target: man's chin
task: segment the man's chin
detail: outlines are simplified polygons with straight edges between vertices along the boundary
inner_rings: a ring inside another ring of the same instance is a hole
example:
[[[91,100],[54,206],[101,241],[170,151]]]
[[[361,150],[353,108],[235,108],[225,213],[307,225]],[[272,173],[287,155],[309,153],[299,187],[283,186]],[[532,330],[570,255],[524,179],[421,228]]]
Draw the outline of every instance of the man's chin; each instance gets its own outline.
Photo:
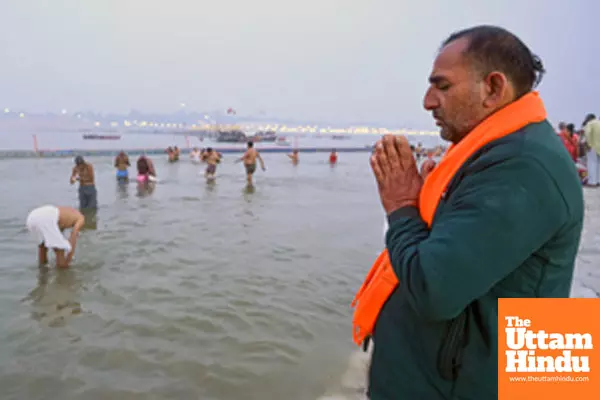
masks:
[[[446,141],[452,141],[452,137],[453,137],[452,133],[446,129],[442,127],[441,127],[439,132],[442,139]]]

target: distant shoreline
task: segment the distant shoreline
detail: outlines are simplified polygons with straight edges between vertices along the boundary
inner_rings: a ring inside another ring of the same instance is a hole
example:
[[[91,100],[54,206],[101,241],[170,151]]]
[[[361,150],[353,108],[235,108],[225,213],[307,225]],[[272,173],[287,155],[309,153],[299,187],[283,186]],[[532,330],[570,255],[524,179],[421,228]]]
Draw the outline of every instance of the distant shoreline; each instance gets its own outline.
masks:
[[[84,156],[116,156],[123,150],[129,155],[139,155],[143,154],[154,155],[166,155],[166,150],[162,148],[154,149],[113,149],[93,150],[75,149],[53,150],[39,150],[38,152],[26,150],[10,150],[0,151],[0,159],[19,158],[58,158],[71,157],[79,155]],[[331,152],[332,147],[300,147],[296,148],[288,147],[262,147],[257,149],[262,153],[288,153],[294,149],[304,153],[316,153]],[[372,146],[355,147],[344,147],[336,148],[336,152],[340,153],[345,152],[372,152]],[[213,150],[222,153],[242,153],[246,151],[246,147],[241,147],[235,148],[231,147],[225,148],[213,147]],[[182,154],[190,153],[191,149],[181,149]]]

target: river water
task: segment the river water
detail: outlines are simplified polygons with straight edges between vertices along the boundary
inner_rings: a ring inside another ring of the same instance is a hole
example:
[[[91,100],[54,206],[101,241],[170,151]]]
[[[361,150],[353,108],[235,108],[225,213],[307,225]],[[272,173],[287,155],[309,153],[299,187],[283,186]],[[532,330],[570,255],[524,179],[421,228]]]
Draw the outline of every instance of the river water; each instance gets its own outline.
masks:
[[[180,163],[168,164],[163,156],[154,158],[160,182],[151,193],[139,191],[136,184],[116,185],[111,158],[89,158],[95,167],[100,208],[79,239],[75,260],[70,270],[37,268],[35,243],[25,230],[25,219],[30,209],[44,204],[77,205],[77,187],[68,185],[72,159],[20,159],[0,161],[3,194],[0,198],[0,255],[2,262],[0,326],[0,385],[3,399],[277,399],[314,399],[336,386],[346,369],[352,349],[349,302],[382,244],[383,215],[366,153],[341,153],[336,167],[327,165],[327,154],[301,154],[300,165],[293,167],[284,154],[265,154],[267,172],[257,171],[254,191],[246,189],[242,165],[233,163],[234,155],[226,155],[217,172],[217,183],[208,186],[202,177],[202,167],[191,164],[185,156]]]
[[[151,193],[140,191],[134,183],[120,187],[115,181],[111,158],[89,158],[96,170],[100,209],[80,237],[74,264],[68,271],[36,266],[36,244],[25,230],[24,221],[30,209],[44,204],[77,205],[77,188],[68,184],[72,159],[20,159],[0,161],[3,194],[0,198],[0,254],[2,267],[0,321],[0,385],[3,399],[232,399],[314,399],[330,394],[352,399],[364,385],[364,360],[351,341],[349,302],[383,244],[383,215],[366,153],[340,153],[339,164],[331,168],[326,162],[327,154],[302,154],[299,166],[292,166],[284,154],[264,154],[267,172],[257,171],[254,191],[246,188],[242,165],[232,163],[235,155],[226,155],[214,185],[205,184],[201,169],[184,158],[177,164],[168,164],[163,156],[154,158],[160,182]],[[588,217],[578,264],[578,279],[574,287],[576,296],[595,297],[600,291],[600,275],[593,266],[598,264],[598,232],[589,216],[599,216],[598,190],[586,191]]]

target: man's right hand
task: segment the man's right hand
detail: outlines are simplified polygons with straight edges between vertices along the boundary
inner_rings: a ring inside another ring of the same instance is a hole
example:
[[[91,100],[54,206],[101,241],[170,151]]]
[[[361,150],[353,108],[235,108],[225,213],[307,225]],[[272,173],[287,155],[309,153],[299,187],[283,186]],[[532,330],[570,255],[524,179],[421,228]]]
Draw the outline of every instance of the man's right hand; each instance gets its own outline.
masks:
[[[68,266],[71,262],[74,255],[75,250],[77,242],[76,235],[71,235],[71,237],[69,240],[69,241],[71,245],[71,251],[67,254],[66,259],[66,263]]]

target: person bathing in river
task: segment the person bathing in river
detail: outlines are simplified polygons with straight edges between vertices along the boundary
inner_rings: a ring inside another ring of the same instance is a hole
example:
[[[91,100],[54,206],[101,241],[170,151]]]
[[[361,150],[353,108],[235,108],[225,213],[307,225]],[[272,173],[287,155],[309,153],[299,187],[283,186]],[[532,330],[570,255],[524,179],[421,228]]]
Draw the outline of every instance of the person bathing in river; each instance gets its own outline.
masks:
[[[329,163],[332,165],[337,163],[338,157],[337,153],[335,149],[332,149],[332,150],[329,157]]]
[[[294,149],[292,153],[293,154],[288,154],[288,156],[292,162],[293,165],[297,165],[299,161],[299,153],[297,149]]]
[[[117,170],[116,176],[118,181],[124,182],[128,182],[128,167],[130,166],[130,162],[127,154],[122,150],[115,159],[114,165]]]
[[[178,155],[176,149],[172,148],[174,147],[169,146],[167,149],[168,161],[171,163],[178,161],[179,156]]]
[[[421,142],[418,142],[418,143],[415,149],[414,150],[417,162],[419,162],[423,155],[424,150]]]
[[[78,192],[80,207],[80,209],[94,210],[97,209],[97,191],[95,185],[95,178],[94,169],[92,165],[84,160],[83,156],[77,156],[75,159],[75,164],[70,179],[70,185],[74,184],[79,179],[79,188]]]
[[[190,158],[192,162],[196,164],[201,162],[202,153],[199,151],[197,147],[194,147],[190,153]]]
[[[45,205],[31,211],[28,215],[26,221],[26,226],[29,232],[34,235],[38,243],[38,256],[40,264],[44,265],[48,263],[48,249],[53,249],[55,253],[57,267],[62,268],[66,268],[70,265],[75,251],[78,234],[83,227],[85,222],[85,218],[83,214],[77,210],[71,207],[66,207],[49,205]],[[64,237],[62,233],[66,229],[72,229],[69,241]]]
[[[261,168],[264,172],[266,169],[263,160],[258,151],[254,147],[254,143],[251,141],[247,141],[247,149],[243,156],[235,162],[242,161],[246,170],[247,182],[248,185],[252,185],[253,183],[252,179],[253,175],[256,170],[256,160],[260,161]]]
[[[156,179],[156,173],[151,159],[144,155],[141,155],[137,161],[137,181],[141,183],[146,183]]]
[[[205,176],[208,181],[214,181],[215,177],[216,170],[218,162],[219,164],[221,159],[221,154],[208,147],[204,159],[207,164],[205,171]]]

